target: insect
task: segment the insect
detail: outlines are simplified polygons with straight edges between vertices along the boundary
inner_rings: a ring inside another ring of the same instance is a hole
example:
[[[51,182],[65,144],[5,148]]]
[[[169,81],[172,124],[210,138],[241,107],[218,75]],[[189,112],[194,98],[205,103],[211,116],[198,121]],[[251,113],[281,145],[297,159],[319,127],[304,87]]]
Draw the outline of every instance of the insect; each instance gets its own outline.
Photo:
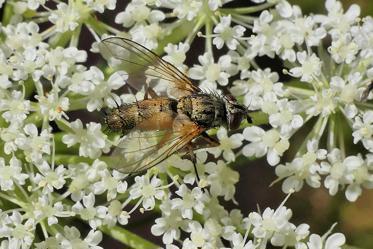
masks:
[[[361,97],[361,101],[366,101],[369,95],[369,94],[373,89],[373,82],[371,82],[366,88],[363,92]]]
[[[126,70],[127,85],[137,91],[143,89],[145,93],[144,99],[130,104],[123,104],[110,110],[105,118],[105,122],[110,130],[124,133],[112,155],[114,167],[125,173],[139,172],[150,168],[158,164],[176,152],[184,151],[189,153],[193,161],[197,177],[196,161],[193,151],[195,147],[194,139],[201,138],[205,141],[206,147],[218,146],[218,142],[206,133],[208,129],[222,125],[231,130],[237,129],[244,118],[250,120],[247,107],[241,105],[230,95],[222,96],[216,93],[203,91],[198,87],[184,74],[171,64],[162,59],[153,52],[135,42],[125,38],[111,37],[101,41],[99,48],[102,54],[114,68]]]

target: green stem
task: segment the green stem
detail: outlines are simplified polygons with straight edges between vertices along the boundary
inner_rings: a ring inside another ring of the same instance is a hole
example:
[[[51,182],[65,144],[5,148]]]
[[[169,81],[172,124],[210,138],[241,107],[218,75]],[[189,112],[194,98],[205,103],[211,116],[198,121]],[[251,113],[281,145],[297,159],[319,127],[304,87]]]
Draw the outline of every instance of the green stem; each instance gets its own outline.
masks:
[[[296,98],[300,98],[309,97],[314,95],[314,91],[310,89],[300,88],[295,86],[291,86],[285,85],[284,87],[288,92],[289,90],[290,95],[294,96]]]
[[[336,115],[332,115],[329,119],[328,135],[327,144],[328,151],[330,151],[334,148],[336,147],[335,129],[335,121]]]
[[[14,17],[13,6],[14,5],[7,3],[4,8],[3,16],[2,21],[2,26],[4,27],[8,25],[9,24],[12,17],[13,15]]]
[[[161,248],[161,247],[127,230],[117,226],[111,227],[104,226],[99,228],[102,232],[130,247],[132,248],[141,249],[156,249]]]
[[[205,51],[207,51],[213,59],[212,38],[211,40],[212,29],[211,20],[206,20],[205,27],[206,36],[205,41]]]
[[[86,97],[80,97],[82,98],[73,99],[75,98],[70,98],[70,102],[69,111],[72,111],[86,109],[87,101],[88,103],[88,98]]]
[[[7,200],[17,205],[23,209],[24,209],[25,205],[26,204],[22,202],[15,198],[4,193],[0,192],[0,198],[4,198],[2,199]]]
[[[70,47],[78,47],[79,39],[81,31],[81,27],[83,26],[79,25],[73,32],[70,42]]]
[[[83,162],[90,163],[94,162],[93,161],[92,159],[83,157],[81,156],[71,155],[65,154],[67,155],[62,154],[58,154],[56,155],[55,156],[55,163],[56,165],[61,164],[67,165],[68,164],[75,164]]]
[[[248,7],[230,8],[221,8],[220,11],[221,12],[225,14],[235,13],[240,14],[248,14],[258,12],[269,8],[277,4],[278,1],[274,1],[274,2],[262,4],[260,5]]]
[[[311,139],[316,138],[317,134],[319,134],[322,127],[324,123],[324,119],[328,119],[320,116],[319,116],[317,121],[314,125],[314,127],[312,130],[303,141],[296,154],[295,157],[298,157],[303,154],[306,153],[307,147],[307,142]]]
[[[192,30],[193,31],[189,33],[189,34],[185,40],[186,43],[191,44],[195,37],[198,31],[200,30],[204,23],[205,17],[202,17],[197,20],[195,25]]]
[[[85,23],[92,29],[97,33],[97,34],[102,35],[108,32],[108,31],[115,34],[120,34],[121,32],[107,24],[100,21],[94,17],[92,16],[90,16],[86,21]]]

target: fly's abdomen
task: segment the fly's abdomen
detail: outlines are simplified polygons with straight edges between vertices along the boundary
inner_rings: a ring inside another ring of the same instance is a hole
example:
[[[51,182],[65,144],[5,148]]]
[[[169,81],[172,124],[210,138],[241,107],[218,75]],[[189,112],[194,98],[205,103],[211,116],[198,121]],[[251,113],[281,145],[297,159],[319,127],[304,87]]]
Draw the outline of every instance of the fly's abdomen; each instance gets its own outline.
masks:
[[[114,131],[126,131],[131,130],[135,128],[141,130],[155,130],[172,128],[172,122],[177,113],[176,114],[176,109],[177,104],[176,100],[168,98],[156,98],[154,99],[150,99],[139,101],[135,103],[122,105],[118,108],[113,109],[111,113],[106,116],[105,121],[109,128]]]

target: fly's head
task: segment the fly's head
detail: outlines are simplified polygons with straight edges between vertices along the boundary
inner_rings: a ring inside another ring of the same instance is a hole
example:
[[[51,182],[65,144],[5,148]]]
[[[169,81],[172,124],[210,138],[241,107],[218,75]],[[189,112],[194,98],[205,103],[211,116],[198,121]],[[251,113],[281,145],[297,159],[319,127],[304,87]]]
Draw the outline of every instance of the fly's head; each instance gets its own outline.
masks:
[[[224,98],[225,102],[225,106],[227,113],[227,121],[228,129],[230,130],[234,130],[238,128],[243,120],[246,118],[249,123],[252,123],[251,117],[249,116],[249,112],[247,107],[238,103],[236,99],[231,95],[226,95]]]

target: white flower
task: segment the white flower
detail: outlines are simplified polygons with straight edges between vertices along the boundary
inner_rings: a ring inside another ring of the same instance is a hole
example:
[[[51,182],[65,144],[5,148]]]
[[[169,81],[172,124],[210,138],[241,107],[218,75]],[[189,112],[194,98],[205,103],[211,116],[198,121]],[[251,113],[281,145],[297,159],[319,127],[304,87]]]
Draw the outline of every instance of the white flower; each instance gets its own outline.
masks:
[[[52,198],[48,197],[47,198],[48,194],[38,198],[38,200],[32,203],[32,210],[33,208],[32,214],[34,219],[37,220],[47,219],[48,225],[50,226],[54,224],[58,224],[58,220],[57,217],[70,217],[75,215],[74,213],[66,209],[68,207],[64,206],[61,202],[51,203],[53,202]]]
[[[217,158],[223,153],[223,157],[227,162],[231,162],[235,161],[235,155],[233,151],[231,150],[239,148],[242,144],[242,142],[244,139],[243,135],[239,133],[233,134],[232,136],[228,137],[226,128],[222,127],[221,126],[217,132],[217,137],[219,141],[219,146],[211,148],[210,147],[207,151],[211,153]]]
[[[67,4],[62,2],[57,5],[57,10],[53,11],[50,15],[48,19],[54,24],[56,25],[56,31],[58,32],[62,32],[73,31],[78,27],[81,16],[81,14],[79,11],[77,6],[73,4]]]
[[[151,23],[153,24],[145,25],[138,25],[131,29],[130,32],[133,41],[143,45],[144,46],[149,49],[153,49],[157,48],[158,44],[158,39],[159,39],[163,36],[165,32],[162,27],[157,23]]]
[[[189,225],[188,229],[190,233],[190,238],[187,238],[183,243],[183,248],[187,249],[188,248],[194,249],[201,248],[208,248],[212,247],[208,240],[212,240],[211,236],[206,229],[205,230],[199,222],[190,222]]]
[[[232,242],[233,246],[232,249],[255,249],[256,247],[253,243],[253,241],[252,240],[246,241],[246,237],[245,239],[240,233],[234,233],[232,236]]]
[[[28,0],[27,3],[28,8],[32,10],[36,10],[38,9],[40,5],[44,5],[46,0]]]
[[[110,10],[114,10],[116,6],[116,0],[84,0],[87,4],[88,6],[94,10],[100,12],[98,13],[103,13],[105,9],[106,8]]]
[[[319,76],[321,72],[321,67],[322,63],[318,57],[314,54],[308,55],[307,52],[303,51],[304,52],[297,52],[297,59],[301,66],[292,68],[289,72],[295,77],[300,77],[302,82],[303,81],[310,82],[314,79],[312,78]]]
[[[306,110],[306,113],[314,116],[321,115],[321,117],[327,117],[331,114],[334,113],[338,105],[337,99],[334,96],[334,91],[331,89],[322,89],[322,91],[320,92],[315,93],[315,95],[311,96],[310,99],[312,102],[312,104],[310,108]]]
[[[100,231],[92,230],[90,231],[85,239],[81,239],[81,235],[79,231],[76,227],[72,227],[64,226],[64,229],[62,233],[57,233],[56,238],[58,242],[61,246],[61,248],[83,248],[98,249],[102,249],[102,247],[98,246],[102,239],[102,234]]]
[[[21,161],[16,158],[17,157],[12,157],[9,162],[9,165],[5,165],[5,159],[0,157],[0,187],[2,191],[14,190],[15,183],[16,184],[21,185],[25,185],[25,180],[30,176],[26,175],[28,174],[22,173],[22,166]]]
[[[346,12],[347,13],[343,13],[343,10],[341,2],[336,0],[325,0],[325,6],[328,12],[328,16],[319,18],[323,26],[329,29],[331,34],[333,38],[337,38],[346,34],[353,24],[357,23],[360,12],[360,8],[357,4],[352,4]]]
[[[84,196],[89,194],[89,193],[93,192],[93,184],[101,179],[100,175],[103,171],[107,170],[107,166],[105,162],[96,159],[90,166],[86,163],[72,164],[69,165],[69,173],[68,173],[71,177],[71,182],[69,186],[69,190],[72,194],[71,195],[72,200],[76,202],[81,200]]]
[[[181,218],[181,214],[179,209],[173,209],[170,201],[166,199],[160,206],[162,213],[162,217],[155,220],[155,224],[151,228],[151,233],[157,236],[163,235],[162,240],[164,244],[171,244],[176,238],[176,240],[180,238],[180,228],[186,230],[187,226],[187,222]]]
[[[356,55],[358,52],[358,46],[355,42],[351,41],[351,37],[350,37],[346,35],[341,37],[337,40],[332,42],[331,46],[329,48],[330,53],[335,62],[339,64],[344,62],[348,64],[349,64],[354,60]]]
[[[234,185],[238,182],[239,178],[239,174],[235,171],[231,169],[220,159],[216,164],[211,162],[206,165],[206,171],[211,174],[207,177],[210,187],[210,191],[213,196],[224,196],[224,200],[229,200],[233,198],[235,191]]]
[[[308,249],[341,249],[343,245],[344,245],[346,240],[344,235],[340,233],[335,233],[327,237],[327,238],[325,242],[325,238],[321,238],[319,235],[315,234],[311,234],[310,239],[309,237],[309,242],[307,242]]]
[[[280,157],[289,147],[289,142],[287,138],[282,136],[276,129],[268,130],[270,131],[264,131],[261,127],[251,126],[253,127],[248,127],[244,129],[243,134],[246,140],[250,141],[251,143],[243,147],[242,151],[245,156],[249,157],[253,156],[260,157],[267,154],[267,160],[269,164],[273,166],[279,163]]]
[[[320,180],[321,178],[319,174],[321,170],[318,160],[322,160],[326,158],[327,151],[323,149],[318,149],[318,141],[314,140],[309,140],[307,144],[307,152],[300,157],[295,158],[291,163],[286,163],[286,165],[280,165],[276,167],[276,175],[280,178],[286,178],[282,185],[282,190],[286,193],[290,193],[294,191],[299,191],[303,186],[305,180],[310,187],[318,188],[320,185]]]
[[[217,64],[208,52],[198,57],[198,59],[201,65],[195,65],[189,70],[189,74],[192,79],[201,80],[201,87],[205,87],[211,90],[216,89],[216,83],[222,86],[226,86],[228,83],[228,78],[232,75],[236,73],[232,69],[231,59],[229,55],[225,55],[219,58]]]
[[[107,207],[105,206],[94,206],[95,204],[95,197],[93,193],[91,193],[87,196],[83,196],[82,203],[80,202],[75,203],[72,207],[72,211],[73,211],[81,217],[81,219],[88,221],[89,224],[91,228],[95,229],[100,226],[101,226],[103,222],[102,221],[105,217],[107,214]]]
[[[294,38],[300,42],[304,40],[305,43],[309,46],[314,46],[318,45],[323,38],[327,35],[327,33],[324,27],[320,27],[316,26],[316,21],[314,17],[312,16],[296,16],[298,17],[294,20],[295,24],[294,28],[296,29],[295,32],[296,38]]]
[[[215,27],[213,31],[218,35],[213,39],[213,44],[219,49],[221,49],[225,42],[229,49],[234,50],[236,49],[239,42],[238,40],[243,36],[245,29],[242,25],[237,25],[233,27],[231,27],[231,16],[229,15],[221,17],[220,22]]]
[[[208,3],[209,8],[213,11],[217,10],[220,7],[224,4],[233,0],[209,0]]]
[[[128,223],[128,219],[130,218],[130,214],[126,211],[123,211],[122,208],[123,208],[121,202],[120,202],[117,200],[112,200],[108,206],[107,214],[104,219],[104,224],[108,225],[109,226],[113,226],[118,222],[123,225],[129,224]]]
[[[373,188],[373,174],[369,172],[366,164],[364,160],[359,156],[350,156],[345,158],[344,163],[347,173],[345,177],[348,181],[348,186],[345,193],[346,197],[349,201],[355,201],[361,195],[362,191],[362,185],[366,188]]]
[[[372,140],[373,134],[373,111],[367,110],[369,111],[364,112],[361,119],[358,115],[355,119],[353,125],[353,131],[352,135],[354,138],[353,142],[356,144],[357,142],[362,141],[363,144],[365,148],[372,152],[373,150],[373,138]]]
[[[201,189],[202,188],[196,187],[191,190],[189,190],[187,186],[184,184],[179,187],[179,188],[176,192],[177,195],[181,197],[182,198],[175,198],[171,200],[171,204],[173,208],[175,208],[180,209],[182,217],[185,218],[192,219],[193,217],[193,211],[194,209],[197,213],[202,214],[204,206],[203,199],[203,193]]]
[[[29,113],[31,109],[29,100],[24,100],[22,92],[18,91],[12,91],[9,95],[5,95],[5,98],[0,99],[0,110],[2,113],[3,111],[2,116],[7,122],[12,123],[20,123],[26,118]]]
[[[252,211],[249,215],[249,220],[253,227],[252,234],[257,238],[263,239],[261,243],[265,245],[267,240],[271,239],[275,233],[281,233],[282,231],[287,229],[290,224],[288,220],[291,218],[292,214],[291,210],[283,206],[281,206],[275,210],[268,208],[265,209],[262,215]],[[279,244],[277,242],[275,238],[274,243]]]
[[[107,140],[106,141],[107,136],[101,132],[101,125],[97,123],[91,122],[86,125],[86,129],[83,128],[83,125],[80,119],[78,119],[70,124],[71,128],[75,134],[67,134],[62,137],[62,141],[69,147],[70,147],[78,143],[80,144],[79,149],[79,155],[85,157],[96,158],[100,156],[102,152],[109,152],[109,148],[110,146]]]
[[[196,17],[198,13],[201,9],[203,3],[199,1],[195,0],[175,0],[171,1],[173,8],[173,14],[179,18],[180,19],[186,18],[189,22],[190,21],[195,17]]]
[[[162,189],[162,181],[156,177],[155,176],[150,179],[148,175],[145,175],[141,176],[136,176],[135,179],[135,183],[131,186],[130,191],[130,197],[133,199],[141,198],[142,204],[145,210],[150,210],[154,208],[155,204],[155,199],[161,200],[164,197],[165,193]]]
[[[121,24],[125,27],[130,27],[134,25],[135,24],[144,24],[148,21],[151,23],[156,23],[161,21],[165,19],[165,15],[162,11],[158,10],[154,10],[147,7],[145,2],[141,1],[133,1],[128,4],[125,10],[125,11],[118,13],[118,14],[115,18],[115,22],[119,24]]]
[[[322,162],[322,166],[325,170],[328,175],[325,179],[324,184],[327,189],[328,187],[330,195],[334,195],[337,193],[339,185],[344,186],[348,185],[345,192],[346,198],[350,201],[355,201],[361,195],[362,191],[362,187],[369,188],[373,188],[373,175],[370,171],[368,167],[369,161],[369,156],[366,161],[362,159],[361,156],[350,156],[343,158],[339,149],[335,149],[330,153],[328,155],[328,162]]]
[[[30,248],[32,243],[34,239],[35,223],[34,219],[30,218],[28,219],[22,215],[17,211],[12,211],[10,216],[7,216],[3,222],[8,225],[6,229],[8,234],[5,236],[9,238],[9,244],[5,243],[5,247],[2,242],[3,248],[12,248],[12,247],[16,248],[20,247],[21,248]]]
[[[77,63],[85,62],[87,58],[87,52],[83,50],[79,50],[75,47],[71,47],[65,48],[58,47],[49,51],[45,56],[45,63],[41,69],[43,73],[43,77],[47,79],[52,80],[54,76],[59,75],[55,78],[55,82],[59,87],[64,88],[66,87],[66,81],[69,81],[67,76],[71,73],[79,70],[76,64]],[[73,84],[77,84],[75,81]]]
[[[338,185],[347,183],[347,179],[345,178],[346,174],[346,166],[343,162],[343,158],[339,149],[336,148],[329,152],[327,156],[328,162],[321,162],[321,166],[327,171],[328,175],[325,179],[324,182],[325,187],[329,190],[329,194],[334,195],[338,192]]]
[[[40,136],[37,127],[33,124],[26,124],[23,129],[25,134],[20,134],[19,138],[16,138],[15,142],[20,149],[22,149],[26,157],[26,160],[37,164],[41,162],[44,154],[50,155],[51,151],[51,141],[52,135],[48,129],[41,130]]]
[[[120,99],[118,95],[111,91],[118,89],[125,84],[128,77],[128,75],[123,72],[117,72],[111,75],[109,79],[105,81],[104,75],[101,70],[94,66],[93,66],[87,71],[83,74],[84,82],[78,82],[70,86],[70,89],[75,92],[88,96],[87,109],[89,111],[100,110],[104,105],[104,104],[110,108],[113,108],[120,104]]]
[[[22,128],[19,124],[15,123],[12,123],[12,124],[5,128],[0,128],[0,137],[2,141],[3,143],[4,141],[4,150],[5,154],[9,155],[10,154],[18,149],[18,145],[16,144],[16,140],[22,132]]]
[[[168,54],[164,56],[163,59],[169,62],[173,65],[179,68],[181,68],[185,65],[183,64],[186,58],[186,53],[189,49],[190,48],[189,44],[180,42],[178,45],[173,45],[175,44],[169,43],[164,49],[164,51]]]
[[[281,246],[293,246],[296,248],[301,245],[303,244],[302,241],[309,236],[309,225],[305,224],[302,224],[298,226],[296,226],[293,224],[289,223],[288,225],[281,230],[275,233],[271,240],[272,245]]]
[[[3,27],[4,33],[6,34],[6,38],[5,43],[10,49],[14,50],[18,50],[22,52],[25,48],[29,48],[38,46],[42,40],[42,36],[39,32],[39,28],[37,23],[30,21],[32,22],[25,22],[19,23],[15,25],[8,25],[5,27]]]
[[[34,81],[40,80],[39,79],[42,74],[41,68],[45,63],[44,53],[46,52],[42,48],[44,44],[40,44],[41,48],[27,47],[23,51],[21,56],[14,56],[11,58],[15,66],[13,73],[13,79],[18,81],[19,80],[25,80],[31,75]]]
[[[40,96],[36,95],[35,98],[39,101],[40,113],[44,116],[49,117],[47,118],[51,121],[55,119],[60,120],[63,115],[66,119],[68,117],[67,116],[65,112],[69,109],[69,99],[66,97],[60,97],[59,94],[59,89],[55,87],[55,88],[46,95],[48,96]]]
[[[290,132],[299,128],[303,125],[303,119],[300,115],[296,114],[297,110],[301,105],[301,104],[295,101],[290,102],[285,99],[281,99],[283,100],[280,100],[276,103],[278,108],[277,112],[276,113],[272,113],[269,117],[269,121],[272,126],[276,128],[280,128],[280,133],[283,134],[289,134]]]
[[[330,85],[331,91],[334,95],[332,98],[338,101],[339,105],[344,107],[344,113],[347,117],[351,119],[357,115],[358,109],[356,105],[356,101],[360,101],[363,92],[366,88],[364,85],[362,80],[363,76],[361,73],[357,72],[349,74],[347,79],[344,79],[338,76],[333,76],[330,81]]]
[[[115,170],[113,170],[111,174],[108,170],[103,170],[97,173],[101,176],[101,180],[93,184],[92,189],[93,191],[96,195],[101,194],[106,191],[107,191],[107,200],[109,201],[113,199],[117,196],[117,193],[124,193],[127,189],[127,182],[123,180],[127,176]]]
[[[66,169],[63,165],[59,165],[56,169],[50,167],[46,161],[43,161],[43,162],[35,166],[38,168],[38,169],[40,173],[36,173],[36,174],[33,179],[38,186],[39,187],[43,188],[43,193],[45,194],[52,193],[54,189],[61,189],[64,185],[66,181],[65,180]]]
[[[261,108],[266,104],[267,100],[264,100],[264,96],[267,96],[273,101],[277,99],[277,97],[283,96],[284,92],[282,83],[278,82],[279,76],[276,72],[272,72],[268,67],[264,70],[259,69],[251,71],[241,75],[241,79],[249,79],[246,81],[235,82],[235,86],[231,87],[231,92],[236,96],[244,95],[244,105],[248,106],[249,110],[257,110]]]

